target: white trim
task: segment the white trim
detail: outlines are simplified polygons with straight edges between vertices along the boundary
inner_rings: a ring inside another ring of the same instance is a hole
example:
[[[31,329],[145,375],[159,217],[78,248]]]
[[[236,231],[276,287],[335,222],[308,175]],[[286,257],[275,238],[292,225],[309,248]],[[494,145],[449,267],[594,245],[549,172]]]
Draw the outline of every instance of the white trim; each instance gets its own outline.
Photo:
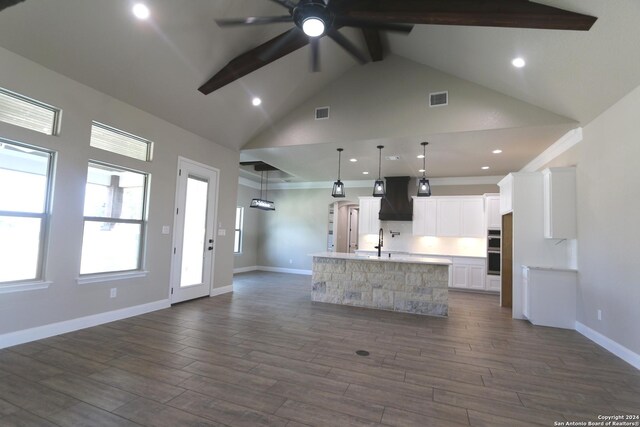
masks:
[[[77,285],[82,285],[95,283],[99,283],[136,278],[146,277],[149,272],[147,271],[134,271],[130,272],[116,273],[96,274],[83,276],[76,278]]]
[[[549,147],[520,170],[520,172],[533,172],[537,171],[542,167],[583,140],[583,132],[581,126],[568,132]]]
[[[640,355],[627,348],[596,331],[577,321],[575,323],[575,329],[581,334],[607,350],[611,352],[636,368],[640,370]]]
[[[244,186],[249,187],[255,189],[260,189],[260,184],[244,177],[239,177],[238,180],[238,184]]]
[[[35,282],[28,282],[9,284],[0,284],[0,294],[20,292],[27,291],[36,290],[47,289],[54,283],[50,281],[37,281]]]
[[[78,318],[23,330],[0,335],[0,349],[54,336],[123,319],[171,307],[169,301],[170,300],[166,299],[136,306],[116,310]]]
[[[430,182],[432,186],[474,185],[496,185],[504,176],[476,176],[474,177],[456,177],[434,178],[429,178]],[[315,182],[301,182],[279,183],[270,183],[269,188],[275,190],[313,189],[331,189],[333,185],[333,181],[319,181]],[[366,188],[373,187],[374,180],[348,180],[344,182],[346,188]]]
[[[256,268],[261,271],[273,272],[282,273],[294,274],[307,275],[312,275],[312,270],[294,269],[278,267],[260,266]]]
[[[233,273],[235,274],[249,272],[258,270],[258,266],[248,266],[250,267],[246,267],[234,268]]]
[[[233,292],[233,285],[228,285],[230,286],[226,286],[212,289],[209,296],[213,297],[224,294]]]

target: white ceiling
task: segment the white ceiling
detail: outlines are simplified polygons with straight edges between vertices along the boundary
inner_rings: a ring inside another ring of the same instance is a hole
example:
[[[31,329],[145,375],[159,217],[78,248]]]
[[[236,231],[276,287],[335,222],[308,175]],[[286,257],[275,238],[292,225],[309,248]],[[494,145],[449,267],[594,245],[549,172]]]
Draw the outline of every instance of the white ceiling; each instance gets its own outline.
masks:
[[[266,0],[147,0],[153,16],[149,22],[136,21],[130,13],[131,0],[29,0],[0,12],[0,46],[229,148],[239,150],[266,129],[357,64],[330,40],[322,40],[322,73],[309,73],[308,47],[302,49],[205,97],[196,89],[235,56],[290,28],[287,24],[246,28],[220,29],[213,23],[214,18],[281,14],[285,10]],[[636,0],[538,0],[543,3],[599,17],[591,32],[578,32],[439,26],[417,26],[409,36],[391,36],[386,41],[393,53],[565,116],[585,124],[640,83],[640,56],[636,54],[640,33],[640,3]],[[509,143],[510,148],[488,173],[494,175],[515,170],[557,139],[560,129],[543,125],[538,129],[496,130],[491,133],[453,133],[433,136],[429,169],[437,176],[479,176],[478,166],[486,161],[486,148]],[[243,156],[267,161],[294,175],[293,180],[331,180],[335,174],[335,147],[347,142],[364,164],[377,154],[358,141],[335,141],[330,144],[247,151]],[[411,152],[419,142],[387,137],[388,152]],[[415,175],[415,158],[388,167],[393,173]],[[528,67],[517,71],[508,62],[517,54],[527,58]],[[360,169],[344,170],[344,179],[363,179]],[[258,109],[249,103],[255,94],[265,101]],[[363,46],[359,33],[349,32],[348,37]],[[537,139],[534,150],[531,139]]]

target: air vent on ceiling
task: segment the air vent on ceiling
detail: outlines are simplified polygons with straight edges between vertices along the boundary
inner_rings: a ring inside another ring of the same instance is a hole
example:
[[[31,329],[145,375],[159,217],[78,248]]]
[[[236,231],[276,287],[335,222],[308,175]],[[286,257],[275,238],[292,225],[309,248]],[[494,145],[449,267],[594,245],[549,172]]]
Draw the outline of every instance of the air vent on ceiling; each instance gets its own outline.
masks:
[[[442,92],[430,93],[429,96],[429,106],[431,107],[435,107],[444,106],[448,105],[448,91],[444,91]]]
[[[315,120],[322,120],[329,119],[330,115],[330,108],[331,107],[328,106],[324,107],[320,107],[315,109]]]
[[[385,157],[386,160],[395,161],[400,160],[400,156],[398,155],[390,155]]]

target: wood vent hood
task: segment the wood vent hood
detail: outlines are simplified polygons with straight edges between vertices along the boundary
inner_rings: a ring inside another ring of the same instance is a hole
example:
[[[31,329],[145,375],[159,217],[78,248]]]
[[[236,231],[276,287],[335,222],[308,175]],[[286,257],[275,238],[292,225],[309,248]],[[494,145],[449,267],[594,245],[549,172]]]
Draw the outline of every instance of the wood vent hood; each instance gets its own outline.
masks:
[[[413,213],[413,201],[408,194],[408,189],[410,178],[409,176],[404,176],[400,177],[385,177],[386,183],[385,196],[381,201],[381,208],[379,214],[379,220],[384,221],[412,221]]]

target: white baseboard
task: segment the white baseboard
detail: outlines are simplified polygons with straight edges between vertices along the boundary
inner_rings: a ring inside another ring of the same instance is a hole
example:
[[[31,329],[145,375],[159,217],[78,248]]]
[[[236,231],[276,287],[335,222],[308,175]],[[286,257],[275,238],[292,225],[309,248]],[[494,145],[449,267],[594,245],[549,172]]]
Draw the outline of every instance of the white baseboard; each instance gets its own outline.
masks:
[[[248,266],[250,267],[246,267],[234,268],[233,273],[235,274],[249,272],[258,270],[258,266]]]
[[[280,267],[258,266],[257,269],[261,271],[273,272],[282,273],[296,274],[305,275],[312,275],[312,270],[294,269],[284,268]]]
[[[167,299],[154,302],[97,314],[32,328],[0,335],[0,349],[17,345],[66,333],[131,317],[170,307],[170,301]]]
[[[611,352],[636,368],[640,370],[640,355],[627,348],[596,331],[581,323],[576,320],[575,327],[576,331],[577,331],[602,347]]]
[[[221,288],[215,288],[211,289],[210,293],[210,297],[212,297],[223,294],[233,292],[233,285],[228,285],[230,286],[219,287]]]

